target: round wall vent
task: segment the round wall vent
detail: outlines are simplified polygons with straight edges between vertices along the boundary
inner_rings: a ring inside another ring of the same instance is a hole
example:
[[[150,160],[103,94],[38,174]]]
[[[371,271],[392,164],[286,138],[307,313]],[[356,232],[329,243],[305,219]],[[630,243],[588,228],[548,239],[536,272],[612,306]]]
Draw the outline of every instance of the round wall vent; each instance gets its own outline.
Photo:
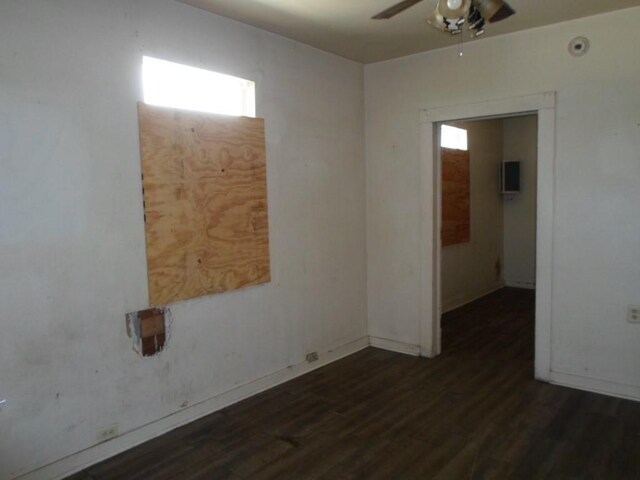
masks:
[[[588,52],[590,47],[590,43],[588,39],[584,37],[575,37],[569,44],[568,50],[570,54],[575,57],[580,57],[584,55]]]

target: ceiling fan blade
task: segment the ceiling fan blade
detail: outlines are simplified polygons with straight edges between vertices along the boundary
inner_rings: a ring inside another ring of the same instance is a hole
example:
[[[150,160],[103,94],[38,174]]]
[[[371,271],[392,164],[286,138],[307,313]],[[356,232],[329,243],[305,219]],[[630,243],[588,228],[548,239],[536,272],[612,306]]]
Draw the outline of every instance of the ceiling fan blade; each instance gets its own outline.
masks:
[[[398,14],[422,1],[423,0],[403,0],[397,4],[387,9],[372,17],[372,19],[389,19]]]
[[[505,19],[516,13],[514,9],[503,0],[474,0],[474,4],[480,12],[485,20],[491,23],[494,23]]]
[[[505,2],[504,3],[504,4],[500,10],[494,15],[490,21],[492,23],[494,23],[505,19],[516,13],[514,9],[509,5]]]

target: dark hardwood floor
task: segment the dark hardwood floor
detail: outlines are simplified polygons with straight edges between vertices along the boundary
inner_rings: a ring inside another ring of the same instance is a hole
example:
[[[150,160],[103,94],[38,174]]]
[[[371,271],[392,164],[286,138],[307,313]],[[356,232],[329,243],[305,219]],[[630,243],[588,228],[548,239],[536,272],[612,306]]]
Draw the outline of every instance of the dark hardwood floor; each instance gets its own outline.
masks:
[[[140,479],[151,480],[180,479],[440,479],[640,479],[640,403],[545,384],[533,380],[534,298],[530,291],[504,289],[446,315],[443,321],[443,355],[431,361],[370,348],[190,424],[75,475],[74,480]]]

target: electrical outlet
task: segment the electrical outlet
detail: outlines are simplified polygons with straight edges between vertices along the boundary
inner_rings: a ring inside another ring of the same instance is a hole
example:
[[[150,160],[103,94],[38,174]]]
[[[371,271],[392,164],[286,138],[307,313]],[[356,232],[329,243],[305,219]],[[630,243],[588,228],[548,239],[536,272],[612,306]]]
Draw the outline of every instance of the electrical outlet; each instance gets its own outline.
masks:
[[[640,324],[640,305],[629,305],[628,308],[628,314],[627,319],[629,323],[636,323]]]
[[[119,435],[119,429],[118,424],[114,424],[103,428],[98,431],[97,436],[97,441],[100,443],[107,441],[116,437]]]
[[[317,352],[311,352],[306,355],[306,360],[309,364],[310,363],[317,361],[319,357]]]

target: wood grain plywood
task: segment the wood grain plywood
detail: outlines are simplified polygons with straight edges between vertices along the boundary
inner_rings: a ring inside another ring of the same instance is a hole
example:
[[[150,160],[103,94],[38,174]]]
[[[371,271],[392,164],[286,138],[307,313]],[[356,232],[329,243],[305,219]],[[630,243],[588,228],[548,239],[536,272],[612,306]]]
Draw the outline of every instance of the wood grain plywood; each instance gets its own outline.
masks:
[[[268,282],[270,278],[264,119],[233,117],[155,107],[139,103],[139,115],[150,305],[157,306]]]
[[[470,242],[470,159],[468,151],[457,150],[442,148],[442,247]]]

